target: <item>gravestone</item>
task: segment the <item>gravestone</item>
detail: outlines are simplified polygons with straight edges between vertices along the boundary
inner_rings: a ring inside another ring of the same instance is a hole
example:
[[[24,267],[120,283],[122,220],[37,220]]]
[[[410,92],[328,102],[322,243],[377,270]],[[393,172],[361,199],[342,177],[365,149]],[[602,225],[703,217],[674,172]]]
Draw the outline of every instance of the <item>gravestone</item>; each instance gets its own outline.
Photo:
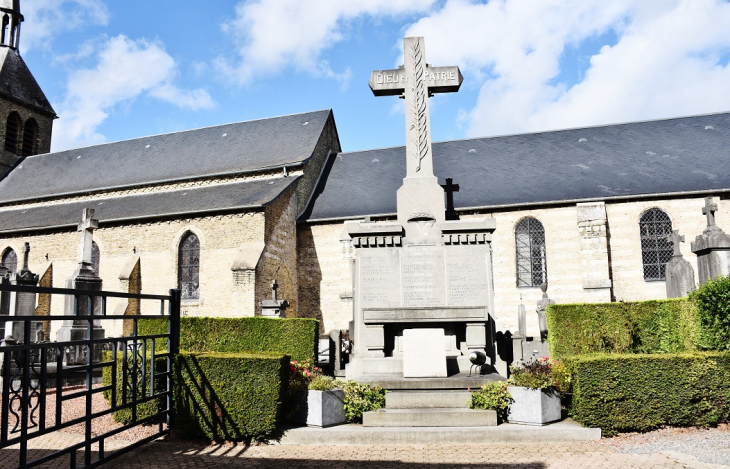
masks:
[[[403,376],[407,378],[416,377],[446,377],[447,375],[444,329],[430,328],[426,329],[407,329],[403,331],[403,341],[404,345],[403,360]]]
[[[102,280],[94,270],[92,259],[93,232],[98,226],[98,220],[94,218],[95,210],[86,208],[82,214],[82,220],[77,229],[81,234],[81,241],[79,245],[79,258],[78,267],[66,283],[66,288],[91,291],[102,291]],[[73,296],[65,296],[65,315],[69,317],[79,316],[102,315],[102,298],[78,294],[76,302]],[[57,342],[63,342],[83,340],[88,338],[88,320],[63,320],[63,324],[57,333]],[[67,353],[65,359],[67,364],[84,364],[87,360],[82,356],[86,348],[82,346],[73,346],[71,352]],[[100,320],[93,320],[92,339],[104,338],[105,333]],[[93,352],[95,357],[100,353],[100,349]]]
[[[547,341],[548,332],[546,311],[548,306],[556,302],[549,298],[547,292],[548,282],[541,284],[542,298],[537,301],[536,312],[538,318],[539,336],[532,337],[526,334],[526,327],[520,326],[524,312],[524,306],[520,305],[521,310],[518,310],[518,333],[512,334],[513,362],[518,363],[524,363],[539,357],[549,356],[549,345]]]
[[[694,271],[690,263],[683,258],[680,249],[680,242],[685,242],[685,237],[679,235],[679,230],[673,230],[670,238],[673,245],[674,251],[672,259],[666,265],[666,288],[667,298],[680,298],[688,296],[688,294],[695,286],[695,280]]]
[[[267,317],[282,318],[286,318],[286,310],[290,305],[287,300],[279,300],[277,296],[278,282],[274,279],[271,284],[272,292],[272,299],[264,300],[260,303],[262,310],[262,316]]]
[[[376,70],[371,76],[369,85],[375,96],[402,96],[406,101],[406,176],[397,192],[397,220],[393,222],[354,221],[345,223],[355,250],[353,328],[354,349],[346,369],[348,378],[360,375],[389,373],[403,375],[404,361],[410,352],[405,330],[443,331],[445,338],[441,343],[450,363],[449,368],[469,372],[469,352],[481,351],[491,358],[488,365],[494,365],[493,323],[488,314],[493,310],[490,243],[495,226],[493,219],[454,220],[455,211],[447,216],[444,191],[433,172],[428,99],[432,94],[458,91],[463,79],[458,67],[433,67],[426,63],[423,37],[410,37],[404,39],[404,66],[394,70]],[[447,181],[451,203],[456,188]],[[506,375],[506,365],[499,364]]]
[[[34,316],[36,305],[36,294],[27,292],[17,292],[10,296],[14,298],[14,304],[11,304],[10,319],[13,316]],[[23,251],[23,267],[16,273],[11,275],[10,284],[22,286],[38,286],[39,276],[31,272],[28,265],[30,249],[30,244],[26,242]],[[14,321],[5,327],[15,340],[25,343],[25,322]],[[35,341],[38,322],[27,323],[29,327],[28,341]]]
[[[730,274],[730,237],[721,230],[715,223],[715,218],[714,214],[718,209],[712,198],[706,198],[702,212],[707,218],[707,226],[703,232],[691,244],[691,251],[697,255],[699,281],[701,285],[712,279]]]

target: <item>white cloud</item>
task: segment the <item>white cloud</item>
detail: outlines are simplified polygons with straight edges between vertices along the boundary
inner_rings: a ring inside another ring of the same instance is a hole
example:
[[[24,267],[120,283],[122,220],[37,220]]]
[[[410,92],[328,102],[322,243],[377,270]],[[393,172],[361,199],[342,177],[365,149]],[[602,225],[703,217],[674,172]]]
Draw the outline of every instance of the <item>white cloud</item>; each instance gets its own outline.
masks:
[[[102,0],[34,0],[21,2],[21,12],[26,20],[23,24],[20,44],[21,52],[40,47],[47,47],[56,35],[65,31],[72,30],[85,25],[106,25],[109,20],[109,13]]]
[[[96,130],[106,119],[109,113],[117,104],[128,102],[144,94],[173,104],[179,107],[195,110],[214,107],[215,103],[205,90],[187,90],[179,88],[172,83],[177,73],[176,63],[160,43],[143,40],[133,40],[121,35],[104,42],[96,53],[96,64],[94,68],[78,70],[70,74],[64,101],[60,107],[59,118],[54,127],[53,140],[53,151],[105,142],[105,137]]]
[[[730,110],[730,67],[720,60],[730,52],[730,4],[721,0],[613,0],[545,0],[538,2],[522,0],[494,0],[486,4],[457,0],[449,0],[442,9],[421,19],[407,29],[406,35],[421,35],[427,37],[428,62],[438,65],[459,64],[467,77],[480,88],[477,103],[468,114],[468,134],[476,136],[578,126]],[[590,60],[590,66],[578,83],[554,83],[560,72],[560,59],[568,46],[576,47],[609,31],[614,31],[618,40],[616,44],[603,46]]]
[[[344,39],[342,28],[345,23],[362,16],[389,16],[428,11],[435,0],[377,0],[359,1],[327,0],[255,0],[238,2],[235,17],[224,24],[222,29],[234,39],[237,57],[232,63],[231,58],[218,58],[215,65],[234,81],[242,85],[263,78],[268,74],[277,73],[290,67],[296,70],[329,77],[346,84],[350,76],[349,70],[334,72],[327,62],[321,59],[321,53]]]

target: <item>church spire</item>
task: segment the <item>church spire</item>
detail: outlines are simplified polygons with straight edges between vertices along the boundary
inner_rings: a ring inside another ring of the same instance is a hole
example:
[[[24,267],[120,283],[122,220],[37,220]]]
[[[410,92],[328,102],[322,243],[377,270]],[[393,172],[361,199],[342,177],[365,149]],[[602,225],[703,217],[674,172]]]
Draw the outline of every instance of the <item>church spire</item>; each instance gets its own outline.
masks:
[[[2,29],[0,32],[0,47],[7,47],[18,50],[19,45],[21,23],[25,20],[20,11],[19,0],[0,0],[0,12]]]

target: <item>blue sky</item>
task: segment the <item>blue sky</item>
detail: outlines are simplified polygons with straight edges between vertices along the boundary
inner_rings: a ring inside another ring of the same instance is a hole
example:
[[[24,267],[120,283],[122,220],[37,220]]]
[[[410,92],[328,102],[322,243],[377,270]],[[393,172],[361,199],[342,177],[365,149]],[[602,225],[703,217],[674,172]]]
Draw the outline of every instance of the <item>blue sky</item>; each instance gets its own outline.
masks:
[[[464,0],[219,0],[208,2],[181,0],[20,0],[25,20],[21,38],[21,53],[59,115],[54,127],[53,151],[109,141],[327,108],[333,108],[344,151],[400,145],[404,144],[404,119],[401,100],[391,97],[374,98],[367,85],[371,70],[399,65],[403,36],[425,35],[429,64],[460,66],[465,80],[459,93],[438,95],[431,100],[432,132],[435,141],[718,112],[730,111],[730,4],[723,0],[499,0],[484,2]]]

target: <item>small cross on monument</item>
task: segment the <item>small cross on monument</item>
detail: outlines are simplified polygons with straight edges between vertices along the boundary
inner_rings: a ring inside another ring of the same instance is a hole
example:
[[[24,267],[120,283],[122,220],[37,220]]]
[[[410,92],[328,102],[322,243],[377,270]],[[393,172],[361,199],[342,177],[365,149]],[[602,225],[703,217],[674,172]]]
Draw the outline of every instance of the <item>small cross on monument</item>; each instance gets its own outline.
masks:
[[[717,204],[713,204],[713,198],[709,197],[705,199],[705,207],[703,207],[702,212],[707,218],[708,229],[715,226],[715,219],[714,214],[718,209]]]
[[[459,219],[458,215],[455,210],[453,196],[453,192],[459,192],[460,188],[459,184],[453,184],[453,178],[446,178],[446,184],[440,185],[444,190],[446,194],[446,220],[457,220]]]
[[[85,208],[82,214],[82,220],[78,227],[77,231],[82,232],[81,241],[79,248],[79,261],[80,269],[93,271],[92,257],[93,235],[93,231],[98,228],[98,219],[94,219],[95,210],[90,208]]]
[[[685,241],[685,235],[679,235],[679,230],[673,230],[671,235],[667,236],[667,240],[673,243],[673,257],[682,257],[680,249],[680,243]]]
[[[278,284],[276,280],[277,279],[273,279],[271,284],[272,292],[272,300],[276,301],[277,299],[277,294]]]

